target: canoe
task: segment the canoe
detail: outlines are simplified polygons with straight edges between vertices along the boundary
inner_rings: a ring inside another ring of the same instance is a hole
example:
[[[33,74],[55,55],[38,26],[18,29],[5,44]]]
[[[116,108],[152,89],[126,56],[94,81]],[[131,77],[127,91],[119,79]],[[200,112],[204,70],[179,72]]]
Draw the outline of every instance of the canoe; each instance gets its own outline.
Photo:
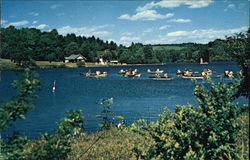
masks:
[[[154,80],[173,80],[173,78],[171,77],[166,78],[164,77],[158,77],[160,78],[153,77],[149,77],[149,79]]]
[[[187,79],[204,79],[204,77],[200,76],[182,76],[182,78]]]
[[[140,77],[142,75],[140,74],[124,74],[124,77]]]
[[[107,73],[105,72],[98,74],[94,73],[90,73],[88,72],[86,73],[80,73],[80,75],[88,77],[92,77],[96,78],[101,77],[107,77]]]

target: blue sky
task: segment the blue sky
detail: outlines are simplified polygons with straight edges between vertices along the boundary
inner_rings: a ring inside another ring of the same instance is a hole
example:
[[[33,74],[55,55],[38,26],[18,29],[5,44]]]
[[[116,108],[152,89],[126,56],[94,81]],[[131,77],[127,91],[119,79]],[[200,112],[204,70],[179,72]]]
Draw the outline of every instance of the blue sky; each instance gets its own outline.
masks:
[[[245,0],[172,0],[150,1],[118,1],[110,0],[91,1],[83,0],[79,1],[69,0],[48,0],[44,1],[40,0],[2,0],[2,9],[1,26],[6,27],[10,25],[14,25],[18,28],[27,27],[34,27],[44,31],[48,31],[54,28],[58,30],[59,34],[65,35],[69,33],[88,37],[93,35],[107,41],[112,40],[119,44],[130,45],[132,41],[147,44],[165,44],[189,42],[206,43],[218,38],[223,38],[227,35],[229,36],[237,33],[246,31],[249,26],[249,1]]]

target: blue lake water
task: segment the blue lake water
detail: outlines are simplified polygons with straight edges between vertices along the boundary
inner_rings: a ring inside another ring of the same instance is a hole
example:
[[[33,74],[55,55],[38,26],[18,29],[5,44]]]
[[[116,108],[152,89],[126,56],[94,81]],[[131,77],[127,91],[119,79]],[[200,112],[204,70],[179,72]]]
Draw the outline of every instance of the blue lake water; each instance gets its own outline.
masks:
[[[39,98],[34,100],[35,108],[31,109],[26,115],[26,119],[17,120],[12,126],[7,128],[2,134],[2,136],[7,136],[14,130],[18,131],[23,135],[33,138],[38,137],[40,133],[50,132],[56,127],[56,123],[67,114],[64,114],[71,109],[81,109],[85,120],[85,132],[93,132],[97,130],[100,120],[96,119],[95,115],[100,114],[102,108],[98,103],[101,98],[114,98],[113,112],[117,115],[123,115],[128,124],[138,119],[143,118],[151,120],[156,120],[158,115],[161,113],[164,107],[168,107],[170,111],[174,111],[175,105],[182,105],[189,104],[198,105],[193,95],[194,83],[189,79],[183,79],[175,74],[177,69],[185,70],[184,68],[192,69],[195,72],[200,72],[204,68],[208,68],[216,72],[212,76],[213,81],[219,81],[221,76],[225,70],[230,69],[237,73],[240,69],[235,62],[218,62],[205,65],[201,65],[193,63],[169,63],[162,65],[125,66],[103,67],[93,68],[78,68],[40,69],[36,70],[43,85],[42,89],[38,92]],[[1,102],[8,100],[12,96],[16,94],[15,90],[11,89],[11,82],[17,78],[16,74],[19,71],[1,71],[0,88],[0,98]],[[168,73],[175,80],[167,81],[154,81],[147,78],[151,75],[146,72],[147,69],[156,70],[157,68],[162,69]],[[97,70],[108,72],[108,77],[104,78],[91,78],[80,76],[80,72],[86,72],[90,69],[94,72]],[[141,74],[141,77],[135,78],[126,78],[118,73],[120,69],[131,69],[137,68]],[[56,92],[50,92],[54,81],[56,81]],[[236,100],[241,103],[248,103],[244,97]],[[198,80],[198,83],[207,84],[206,80]],[[224,81],[233,81],[229,79],[224,79]]]

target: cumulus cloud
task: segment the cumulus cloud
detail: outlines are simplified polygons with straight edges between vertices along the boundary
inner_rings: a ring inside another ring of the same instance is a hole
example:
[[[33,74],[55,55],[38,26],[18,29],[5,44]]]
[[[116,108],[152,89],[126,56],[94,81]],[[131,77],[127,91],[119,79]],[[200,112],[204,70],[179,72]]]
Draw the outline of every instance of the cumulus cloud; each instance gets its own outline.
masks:
[[[162,25],[164,26],[160,26],[159,29],[159,30],[163,30],[168,28],[172,26],[169,25]]]
[[[170,21],[170,22],[183,23],[188,23],[192,21],[189,19],[172,19],[168,21]]]
[[[117,18],[122,19],[134,21],[139,20],[151,20],[164,19],[169,18],[175,15],[172,13],[168,13],[164,15],[162,14],[157,13],[155,10],[145,10],[138,12],[135,14],[130,16],[129,14],[124,14]]]
[[[185,5],[189,7],[187,8],[199,8],[206,7],[212,3],[213,3],[213,0],[163,0],[156,2],[152,2],[148,3],[145,5],[136,9],[137,12],[139,12],[147,10],[154,8],[173,8],[178,7],[182,5]]]
[[[41,25],[34,26],[30,26],[30,28],[44,29],[45,28],[50,27],[48,25],[44,24],[39,24]]]
[[[85,27],[78,27],[64,26],[60,28],[58,28],[58,33],[64,35],[68,34],[69,33],[73,33],[79,36],[84,36],[89,37],[95,35],[93,36],[101,37],[106,36],[112,34],[111,32],[103,30],[99,30],[107,27],[109,27],[112,25],[99,25],[101,26]]]
[[[236,33],[243,32],[247,31],[248,27],[246,26],[245,26],[238,28],[221,30],[211,29],[202,29],[187,31],[182,30],[180,31],[170,32],[166,34],[166,37],[171,38],[182,41],[185,40],[185,42],[191,42],[206,43],[212,40],[217,39],[221,39],[225,38],[226,34],[228,36],[232,35]],[[181,43],[180,41],[179,43]]]
[[[29,23],[29,21],[25,20],[22,21],[12,22],[7,25],[8,26],[12,25],[13,26],[17,26],[15,27],[20,26],[21,26],[25,25]]]

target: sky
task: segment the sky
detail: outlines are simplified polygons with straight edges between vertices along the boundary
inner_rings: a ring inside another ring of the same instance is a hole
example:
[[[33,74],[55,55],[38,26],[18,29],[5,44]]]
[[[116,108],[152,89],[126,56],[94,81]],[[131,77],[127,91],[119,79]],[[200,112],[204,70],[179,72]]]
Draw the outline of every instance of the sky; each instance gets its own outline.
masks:
[[[1,9],[1,27],[7,27],[12,25],[18,28],[24,28],[26,27],[39,29],[43,31],[49,31],[53,29],[57,29],[58,33],[64,35],[70,33],[74,33],[78,36],[82,36],[89,37],[93,35],[107,41],[111,41],[128,46],[131,42],[147,44],[171,44],[192,42],[197,43],[207,43],[216,39],[222,39],[226,36],[230,36],[236,33],[248,31],[249,23],[249,0],[170,0],[146,1],[140,0],[136,1],[128,0],[91,0],[93,1],[82,0],[2,0]]]

